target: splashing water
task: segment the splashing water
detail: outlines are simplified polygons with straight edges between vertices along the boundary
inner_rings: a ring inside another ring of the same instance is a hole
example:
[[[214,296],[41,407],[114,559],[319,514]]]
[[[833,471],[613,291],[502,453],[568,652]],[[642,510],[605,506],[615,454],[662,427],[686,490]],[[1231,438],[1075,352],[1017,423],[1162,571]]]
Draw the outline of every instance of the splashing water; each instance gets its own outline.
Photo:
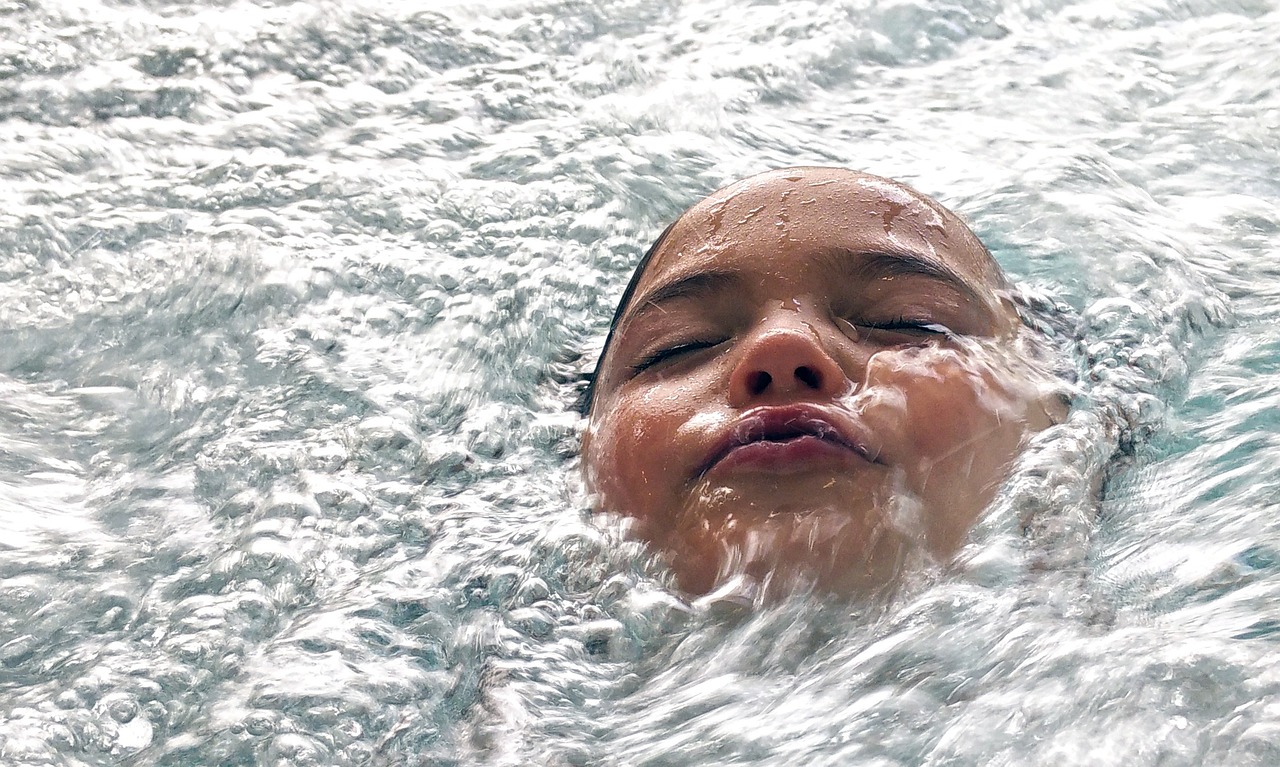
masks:
[[[1278,99],[1279,12],[1271,2],[883,2],[790,3],[533,0],[438,5],[0,1],[0,697],[0,763],[16,765],[367,764],[1270,765],[1279,760],[1280,407]],[[589,520],[577,481],[574,385],[642,248],[687,204],[727,181],[773,166],[841,164],[905,180],[965,215],[1021,287],[1025,312],[1073,362],[1079,391],[1068,421],[1038,436],[951,572],[924,574],[892,603],[868,608],[800,596],[762,610],[696,609],[670,588],[662,566],[612,524]]]

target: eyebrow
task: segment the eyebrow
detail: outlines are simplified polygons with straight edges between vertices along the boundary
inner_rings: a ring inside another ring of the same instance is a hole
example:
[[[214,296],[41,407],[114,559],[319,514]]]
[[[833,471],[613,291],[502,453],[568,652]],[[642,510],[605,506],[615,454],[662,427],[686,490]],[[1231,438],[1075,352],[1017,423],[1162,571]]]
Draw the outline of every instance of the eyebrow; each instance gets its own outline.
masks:
[[[845,274],[854,282],[866,282],[876,278],[916,276],[935,280],[955,290],[971,303],[989,309],[990,301],[971,281],[945,264],[910,251],[862,251],[836,247],[819,252],[813,259],[834,274]],[[629,322],[654,311],[662,311],[665,304],[683,299],[708,297],[727,290],[741,289],[745,283],[744,276],[733,270],[711,269],[692,273],[658,286],[637,300]]]
[[[971,302],[986,307],[991,302],[972,281],[942,262],[927,258],[911,251],[858,251],[842,248],[833,248],[819,255],[834,272],[847,274],[855,279],[868,280],[873,278],[917,276],[931,279],[945,284],[954,289]]]
[[[651,311],[661,310],[664,304],[683,299],[705,297],[726,290],[732,290],[742,287],[744,281],[741,275],[732,271],[712,269],[693,273],[659,286],[646,294],[637,301],[632,320]]]

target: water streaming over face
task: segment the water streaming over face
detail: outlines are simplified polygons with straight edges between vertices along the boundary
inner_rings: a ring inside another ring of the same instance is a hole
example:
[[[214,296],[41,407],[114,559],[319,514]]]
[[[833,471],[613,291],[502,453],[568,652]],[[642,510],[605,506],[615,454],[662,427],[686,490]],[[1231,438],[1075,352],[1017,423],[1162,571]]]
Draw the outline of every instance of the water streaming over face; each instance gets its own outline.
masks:
[[[1116,3],[874,0],[790,3],[536,0],[445,4],[0,0],[0,763],[17,765],[180,764],[983,764],[1267,765],[1279,762],[1280,446],[1279,92],[1274,88],[1280,11],[1263,0]],[[683,207],[723,183],[773,166],[841,164],[908,181],[965,215],[1022,287],[1028,315],[1071,355],[1081,390],[1068,421],[1039,435],[951,573],[918,572],[891,604],[865,608],[800,596],[757,612],[688,606],[643,549],[587,517],[576,474],[575,385],[640,252]]]

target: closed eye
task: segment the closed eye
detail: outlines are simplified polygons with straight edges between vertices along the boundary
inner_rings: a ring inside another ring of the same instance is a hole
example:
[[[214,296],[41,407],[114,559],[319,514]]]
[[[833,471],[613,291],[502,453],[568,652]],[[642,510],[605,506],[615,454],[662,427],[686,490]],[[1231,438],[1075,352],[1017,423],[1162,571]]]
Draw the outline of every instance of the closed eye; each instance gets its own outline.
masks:
[[[849,323],[858,335],[885,342],[903,341],[924,342],[957,338],[957,334],[948,327],[927,319],[911,319],[899,317],[885,320],[875,320],[857,319]]]
[[[631,366],[634,372],[638,373],[662,363],[675,360],[692,353],[719,345],[723,341],[717,340],[701,340],[683,343],[660,349],[647,355]]]
[[[911,332],[929,335],[951,336],[955,334],[947,327],[931,321],[923,320],[910,320],[901,318],[880,322],[866,322],[860,323],[865,327],[880,330],[903,332]]]

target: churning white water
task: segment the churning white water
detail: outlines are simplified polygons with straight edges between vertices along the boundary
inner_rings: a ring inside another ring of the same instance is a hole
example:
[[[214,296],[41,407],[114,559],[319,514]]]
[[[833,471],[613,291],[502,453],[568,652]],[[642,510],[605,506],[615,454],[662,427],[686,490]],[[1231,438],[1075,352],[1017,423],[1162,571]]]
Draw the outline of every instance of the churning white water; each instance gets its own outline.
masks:
[[[772,3],[719,0],[475,0],[470,3],[0,0],[0,763],[7,765],[1274,765],[1280,762],[1280,11],[1271,0],[860,0]],[[578,419],[569,410],[627,276],[648,243],[683,207],[725,182],[769,167],[838,164],[906,180],[964,215],[1028,294],[1076,369],[1079,393],[1069,422],[1040,436],[952,571],[921,576],[896,601],[872,608],[800,598],[752,612],[694,609],[642,549],[589,516],[576,474]]]

